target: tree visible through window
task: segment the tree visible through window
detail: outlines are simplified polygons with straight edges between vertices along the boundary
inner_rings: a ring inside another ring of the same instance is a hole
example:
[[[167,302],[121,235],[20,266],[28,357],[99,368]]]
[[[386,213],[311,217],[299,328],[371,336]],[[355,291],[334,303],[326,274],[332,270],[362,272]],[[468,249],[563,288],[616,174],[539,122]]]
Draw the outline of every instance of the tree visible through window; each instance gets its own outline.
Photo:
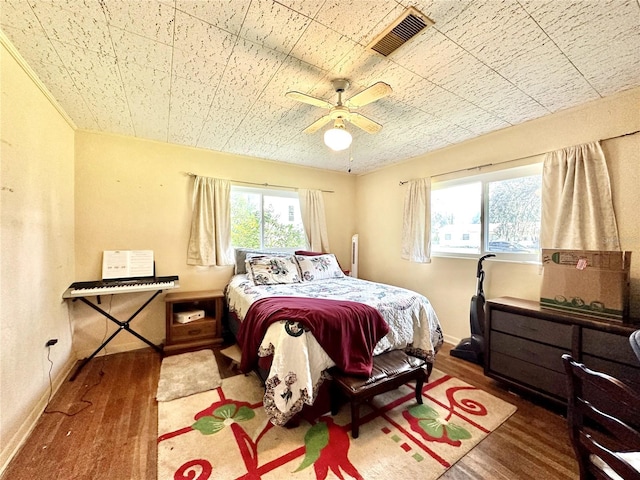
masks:
[[[307,242],[302,223],[297,193],[291,192],[239,187],[231,187],[231,222],[232,226],[231,237],[232,247],[259,248],[274,250],[293,250],[306,247]]]
[[[488,185],[489,198],[488,205],[489,233],[489,241],[487,250],[493,252],[527,252],[538,249],[541,213],[541,175],[529,176],[491,182]]]

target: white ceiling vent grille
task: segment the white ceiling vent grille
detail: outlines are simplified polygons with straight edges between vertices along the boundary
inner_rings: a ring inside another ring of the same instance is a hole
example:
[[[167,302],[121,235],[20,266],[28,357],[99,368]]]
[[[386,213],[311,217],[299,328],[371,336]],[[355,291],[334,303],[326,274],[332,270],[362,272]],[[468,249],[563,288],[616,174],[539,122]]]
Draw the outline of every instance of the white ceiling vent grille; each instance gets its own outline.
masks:
[[[434,24],[434,22],[415,8],[409,7],[398,19],[389,26],[368,45],[368,48],[386,57],[388,56],[424,29]]]

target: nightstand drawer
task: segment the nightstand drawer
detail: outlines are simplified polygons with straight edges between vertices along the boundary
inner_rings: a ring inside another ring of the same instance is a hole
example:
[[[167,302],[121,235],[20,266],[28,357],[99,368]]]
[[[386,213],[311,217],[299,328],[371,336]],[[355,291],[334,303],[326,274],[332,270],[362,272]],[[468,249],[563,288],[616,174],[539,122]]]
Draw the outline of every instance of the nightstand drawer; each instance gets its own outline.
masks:
[[[171,336],[173,341],[178,341],[203,337],[215,337],[216,330],[215,326],[215,322],[210,319],[203,321],[196,321],[186,324],[174,324],[172,327]]]

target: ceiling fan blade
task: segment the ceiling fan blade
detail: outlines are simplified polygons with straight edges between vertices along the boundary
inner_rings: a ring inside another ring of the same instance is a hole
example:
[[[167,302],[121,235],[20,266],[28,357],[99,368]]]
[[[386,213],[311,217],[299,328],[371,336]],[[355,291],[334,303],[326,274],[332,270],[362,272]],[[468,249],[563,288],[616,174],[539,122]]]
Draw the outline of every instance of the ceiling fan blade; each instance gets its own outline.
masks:
[[[383,82],[377,82],[349,99],[346,103],[346,106],[357,108],[368,104],[392,93],[393,91],[390,85]]]
[[[349,121],[358,127],[362,129],[368,133],[373,134],[378,132],[382,129],[382,125],[360,114],[352,112],[350,116]]]
[[[309,134],[316,132],[318,130],[331,120],[331,116],[330,115],[326,115],[315,121],[302,132]]]
[[[333,104],[321,99],[314,97],[298,92],[294,91],[290,91],[285,94],[285,96],[294,100],[309,104],[320,107],[329,109],[333,107]]]

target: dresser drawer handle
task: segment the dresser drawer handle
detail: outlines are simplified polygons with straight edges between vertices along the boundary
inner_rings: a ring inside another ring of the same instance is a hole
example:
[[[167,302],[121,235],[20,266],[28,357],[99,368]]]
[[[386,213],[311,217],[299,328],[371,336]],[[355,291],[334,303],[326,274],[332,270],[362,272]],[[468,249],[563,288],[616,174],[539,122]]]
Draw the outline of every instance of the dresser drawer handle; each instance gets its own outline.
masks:
[[[538,332],[539,330],[540,329],[535,326],[531,326],[523,325],[523,329],[534,332]]]
[[[196,335],[201,333],[202,331],[202,329],[198,329],[194,330],[189,330],[188,333],[190,335]]]

